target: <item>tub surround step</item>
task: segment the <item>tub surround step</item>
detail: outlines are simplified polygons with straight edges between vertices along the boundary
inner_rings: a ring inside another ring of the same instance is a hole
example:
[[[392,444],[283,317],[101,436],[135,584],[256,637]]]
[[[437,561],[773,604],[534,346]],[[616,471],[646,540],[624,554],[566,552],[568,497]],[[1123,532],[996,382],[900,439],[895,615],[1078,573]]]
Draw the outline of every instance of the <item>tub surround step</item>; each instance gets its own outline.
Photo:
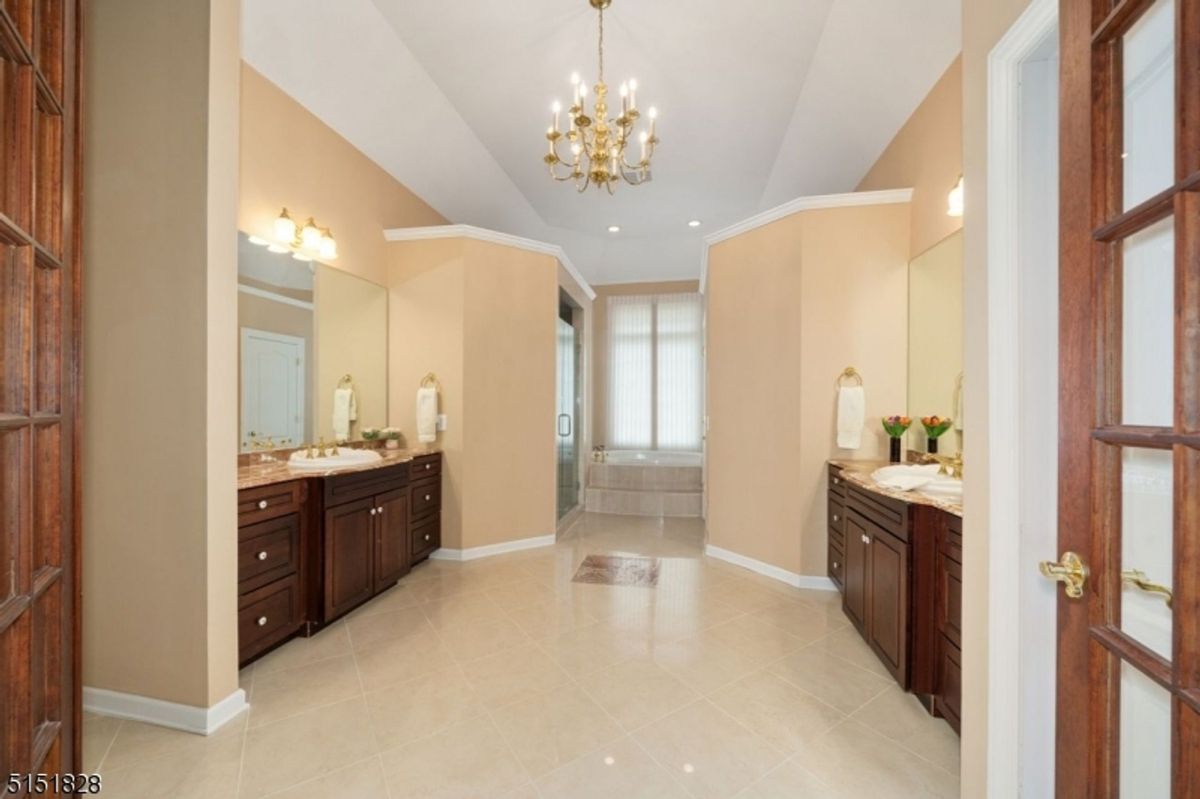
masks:
[[[586,510],[590,512],[626,515],[678,517],[700,517],[702,509],[702,493],[698,491],[675,492],[671,491],[608,489],[589,487],[586,494]]]

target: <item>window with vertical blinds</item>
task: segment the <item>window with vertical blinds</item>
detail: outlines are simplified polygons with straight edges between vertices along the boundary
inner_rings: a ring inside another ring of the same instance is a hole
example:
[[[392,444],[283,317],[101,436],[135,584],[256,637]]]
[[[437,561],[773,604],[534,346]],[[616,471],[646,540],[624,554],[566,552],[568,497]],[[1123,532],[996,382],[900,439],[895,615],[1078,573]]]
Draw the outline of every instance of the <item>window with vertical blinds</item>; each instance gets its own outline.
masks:
[[[614,449],[633,449],[697,451],[701,449],[703,370],[703,325],[701,295],[693,293],[610,297],[607,301],[608,327],[608,444]]]

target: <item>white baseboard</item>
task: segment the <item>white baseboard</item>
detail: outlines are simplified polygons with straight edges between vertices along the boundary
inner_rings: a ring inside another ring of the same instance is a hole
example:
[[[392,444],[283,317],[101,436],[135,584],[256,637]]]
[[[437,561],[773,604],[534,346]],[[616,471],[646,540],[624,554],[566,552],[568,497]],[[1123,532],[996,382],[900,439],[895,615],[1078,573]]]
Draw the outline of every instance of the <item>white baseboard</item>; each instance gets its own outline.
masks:
[[[430,559],[453,561],[469,561],[514,552],[555,545],[556,536],[551,534],[495,544],[465,549],[457,549],[439,548],[430,555]]]
[[[84,686],[83,691],[83,707],[85,711],[107,716],[144,722],[201,735],[210,735],[249,707],[244,690],[238,689],[212,707],[206,708],[181,704],[138,695]]]
[[[797,574],[761,561],[712,545],[705,545],[705,555],[730,563],[784,583],[795,588],[831,591],[837,591],[836,585],[827,577]]]

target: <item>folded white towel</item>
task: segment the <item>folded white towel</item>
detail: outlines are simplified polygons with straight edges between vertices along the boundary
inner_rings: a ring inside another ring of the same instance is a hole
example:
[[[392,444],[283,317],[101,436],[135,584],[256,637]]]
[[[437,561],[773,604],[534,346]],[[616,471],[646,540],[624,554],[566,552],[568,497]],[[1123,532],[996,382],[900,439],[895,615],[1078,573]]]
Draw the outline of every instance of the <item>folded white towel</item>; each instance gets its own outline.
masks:
[[[416,397],[417,419],[417,431],[419,443],[432,443],[436,441],[436,433],[438,409],[438,401],[437,388],[431,386],[419,388]]]
[[[837,426],[837,446],[842,449],[857,449],[861,447],[862,434],[865,423],[865,389],[860,386],[846,386],[838,389]]]
[[[335,390],[333,405],[332,426],[336,441],[340,443],[349,440],[351,431],[351,423],[357,420],[357,409],[355,391],[351,388],[339,388]]]

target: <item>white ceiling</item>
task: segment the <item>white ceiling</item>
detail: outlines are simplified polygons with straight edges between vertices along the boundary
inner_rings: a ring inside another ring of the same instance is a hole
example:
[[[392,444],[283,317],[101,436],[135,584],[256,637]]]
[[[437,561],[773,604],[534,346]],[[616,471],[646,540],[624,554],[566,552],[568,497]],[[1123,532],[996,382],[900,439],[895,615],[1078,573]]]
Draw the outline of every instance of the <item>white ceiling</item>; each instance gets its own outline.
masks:
[[[243,0],[243,52],[246,60],[451,220],[560,244],[591,283],[698,277],[702,236],[793,197],[851,190],[960,50],[960,0],[616,0],[606,15],[606,79],[611,86],[636,76],[641,106],[658,105],[660,144],[650,185],[577,195],[571,186],[550,181],[541,160],[552,99],[569,100],[571,71],[596,79],[596,15],[585,0],[540,0],[432,2],[425,0],[338,0],[336,15],[324,0]],[[705,221],[698,230],[686,227],[693,217]],[[618,236],[605,232],[611,223],[623,227]]]

